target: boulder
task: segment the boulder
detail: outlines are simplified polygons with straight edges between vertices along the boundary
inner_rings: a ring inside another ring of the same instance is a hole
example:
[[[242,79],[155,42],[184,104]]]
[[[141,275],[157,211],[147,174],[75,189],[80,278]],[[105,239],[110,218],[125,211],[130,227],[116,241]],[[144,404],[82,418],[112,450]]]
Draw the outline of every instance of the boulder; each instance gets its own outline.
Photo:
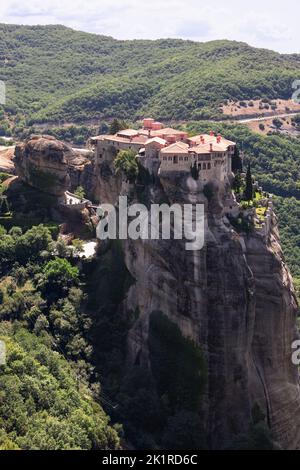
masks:
[[[23,182],[39,190],[58,197],[63,195],[68,188],[70,183],[68,172],[68,162],[74,155],[71,147],[51,136],[43,135],[40,136],[32,135],[23,143],[16,146],[14,161],[16,173]]]

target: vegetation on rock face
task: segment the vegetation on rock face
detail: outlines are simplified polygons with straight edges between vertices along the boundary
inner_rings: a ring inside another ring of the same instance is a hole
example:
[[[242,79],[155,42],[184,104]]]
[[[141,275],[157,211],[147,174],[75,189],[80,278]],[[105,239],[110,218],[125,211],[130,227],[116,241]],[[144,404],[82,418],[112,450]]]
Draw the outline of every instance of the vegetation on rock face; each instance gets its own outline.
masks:
[[[289,267],[293,275],[295,285],[299,297],[300,291],[300,232],[299,228],[300,208],[300,139],[276,134],[269,136],[263,136],[252,132],[246,126],[223,123],[202,122],[202,123],[191,122],[185,127],[192,134],[203,133],[213,130],[238,143],[239,149],[245,153],[244,166],[251,162],[251,171],[263,189],[276,195],[276,213],[278,217],[282,247]],[[242,184],[238,175],[234,183],[236,189]]]
[[[29,165],[28,171],[30,175],[32,185],[36,188],[38,188],[42,191],[46,193],[52,194],[52,192],[53,188],[57,186],[58,181],[57,176],[48,171],[43,171],[33,166],[35,165]]]
[[[247,168],[246,179],[245,194],[245,198],[247,201],[251,201],[253,198],[253,185],[251,172],[250,163],[249,163]]]
[[[198,170],[197,165],[195,161],[194,163],[191,167],[191,174],[193,178],[197,181],[199,178],[199,168]]]
[[[152,371],[157,383],[160,396],[164,396],[164,400],[173,412],[182,409],[194,411],[199,409],[206,380],[207,373],[204,359],[201,350],[190,340],[183,337],[177,325],[168,319],[168,317],[159,312],[153,312],[150,317],[149,338],[149,348]]]
[[[132,150],[120,150],[117,155],[114,161],[114,164],[117,171],[122,171],[130,182],[133,182],[137,176],[139,171],[137,162],[135,156],[136,158],[136,154],[137,153]]]
[[[291,198],[276,197],[275,202],[275,210],[278,217],[281,241],[287,264],[292,273],[297,294],[300,300],[300,226],[299,222],[300,218],[300,201],[293,197]]]
[[[85,122],[89,120],[115,117],[133,120],[152,113],[157,119],[176,120],[200,119],[218,116],[220,103],[230,100],[239,101],[257,98],[291,98],[291,82],[299,77],[300,64],[298,55],[281,55],[274,52],[251,47],[244,43],[229,41],[217,41],[201,43],[176,39],[122,41],[102,36],[75,31],[62,26],[22,26],[1,24],[0,29],[0,54],[8,60],[0,69],[0,79],[6,82],[8,90],[8,100],[4,111],[16,120],[13,132],[20,131],[36,122]],[[6,135],[9,131],[6,121],[2,116],[2,126]]]
[[[82,186],[78,186],[74,192],[75,195],[81,199],[84,199],[86,195],[85,192],[84,188]]]

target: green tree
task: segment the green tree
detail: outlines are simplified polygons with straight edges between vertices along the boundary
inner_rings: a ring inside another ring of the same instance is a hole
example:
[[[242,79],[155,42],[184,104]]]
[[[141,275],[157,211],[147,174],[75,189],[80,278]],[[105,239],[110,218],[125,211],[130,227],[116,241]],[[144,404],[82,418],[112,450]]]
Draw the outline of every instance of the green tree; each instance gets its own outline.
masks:
[[[117,119],[114,119],[111,124],[109,128],[109,134],[113,135],[114,134],[118,133],[121,130],[127,128],[127,124]]]
[[[199,170],[195,161],[194,163],[191,167],[191,174],[194,179],[197,180],[199,179]]]
[[[75,195],[81,199],[84,199],[86,195],[85,192],[84,188],[82,186],[78,186],[74,192]]]
[[[74,250],[74,254],[77,256],[81,254],[84,250],[84,244],[83,240],[79,239],[75,239],[72,241],[72,245]]]
[[[273,122],[272,120],[274,126],[278,129],[280,129],[281,128],[283,124],[281,120],[279,118],[275,118],[274,120],[273,118]]]
[[[52,240],[51,234],[48,228],[41,224],[42,225],[35,226],[30,229],[23,235],[16,239],[16,259],[21,262],[24,262],[28,260],[34,260],[38,258],[41,252],[48,251]]]
[[[50,261],[45,265],[43,269],[43,273],[44,277],[42,283],[42,290],[47,296],[52,293],[58,297],[68,290],[71,286],[77,282],[79,277],[79,271],[77,267],[73,267],[66,259],[57,258]]]
[[[117,172],[119,171],[123,171],[127,177],[130,182],[134,181],[138,174],[138,166],[135,156],[136,158],[136,153],[132,150],[120,150],[117,155],[114,161],[114,164]]]
[[[168,317],[160,312],[152,312],[150,319],[149,336],[149,346],[151,366],[154,377],[157,382],[159,395],[163,398],[172,411],[179,411],[183,408],[187,410],[192,411],[199,409],[203,392],[207,378],[207,371],[206,364],[201,349],[192,341],[184,337],[176,324],[170,321]]]
[[[243,168],[242,161],[238,147],[236,145],[234,152],[234,154],[232,158],[232,169],[233,173],[242,172]]]

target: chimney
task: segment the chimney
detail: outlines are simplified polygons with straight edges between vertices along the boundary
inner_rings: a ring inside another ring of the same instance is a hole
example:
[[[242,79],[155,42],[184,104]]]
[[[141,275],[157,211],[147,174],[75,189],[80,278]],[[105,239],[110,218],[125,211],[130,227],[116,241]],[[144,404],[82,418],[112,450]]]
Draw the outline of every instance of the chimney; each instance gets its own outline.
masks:
[[[218,135],[217,138],[217,143],[220,143],[221,141],[221,135]]]
[[[152,137],[151,136],[151,130],[149,128],[148,133],[148,138]]]
[[[213,145],[214,144],[210,143],[210,151],[212,154],[213,150]]]
[[[212,131],[210,131],[210,136],[214,136],[214,132]]]

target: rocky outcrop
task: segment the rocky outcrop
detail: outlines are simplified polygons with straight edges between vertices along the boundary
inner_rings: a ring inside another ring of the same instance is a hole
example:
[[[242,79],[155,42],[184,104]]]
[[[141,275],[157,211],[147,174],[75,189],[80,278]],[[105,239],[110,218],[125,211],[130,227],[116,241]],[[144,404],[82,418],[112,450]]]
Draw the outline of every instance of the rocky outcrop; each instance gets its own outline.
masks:
[[[23,143],[16,147],[14,161],[16,172],[20,179],[25,183],[33,187],[42,191],[58,197],[64,194],[70,183],[68,172],[68,160],[73,154],[71,147],[57,140],[53,137],[44,135],[46,136],[32,136]]]
[[[291,347],[292,342],[298,338],[298,331],[296,327],[297,305],[291,276],[284,260],[280,245],[276,218],[273,216],[271,231],[266,243],[259,237],[249,237],[245,238],[246,246],[246,260],[254,276],[255,308],[255,319],[251,346],[254,377],[251,377],[250,388],[253,399],[260,403],[264,410],[271,428],[278,441],[284,449],[299,449],[300,441],[300,423],[299,380],[298,368],[292,364],[291,357],[292,352]]]
[[[0,172],[8,173],[9,174],[13,174],[14,172],[14,165],[12,160],[14,154],[15,148],[16,147],[13,146],[9,147],[1,147],[0,150]]]
[[[122,175],[116,175],[113,163],[106,161],[100,164],[95,164],[93,151],[86,149],[75,149],[51,136],[43,135],[33,135],[23,143],[17,146],[15,150],[14,163],[16,173],[23,182],[33,187],[42,191],[58,197],[62,196],[66,190],[71,189],[73,192],[79,185],[83,187],[87,196],[95,202],[113,203],[117,199],[122,187]]]
[[[223,214],[223,204],[230,196],[229,185],[214,183],[209,201],[204,195],[202,186],[190,177],[174,178],[160,179],[160,187],[151,187],[152,201],[161,199],[163,194],[165,200],[182,204],[189,202],[203,203],[205,207],[205,247],[199,251],[186,251],[182,240],[158,241],[154,240],[124,241],[123,246],[127,268],[136,281],[131,287],[123,305],[124,310],[139,310],[139,317],[130,331],[128,345],[128,364],[135,364],[138,360],[142,367],[150,367],[148,343],[150,312],[160,310],[178,325],[183,335],[191,338],[201,347],[206,359],[208,370],[208,381],[201,412],[204,419],[210,447],[214,449],[223,448],[239,434],[246,432],[251,422],[253,407],[258,404],[263,412],[277,442],[284,448],[300,448],[300,398],[297,368],[291,362],[291,344],[297,337],[296,321],[297,307],[291,279],[280,248],[276,220],[273,216],[271,231],[266,241],[254,232],[247,235],[239,234],[233,229]]]

